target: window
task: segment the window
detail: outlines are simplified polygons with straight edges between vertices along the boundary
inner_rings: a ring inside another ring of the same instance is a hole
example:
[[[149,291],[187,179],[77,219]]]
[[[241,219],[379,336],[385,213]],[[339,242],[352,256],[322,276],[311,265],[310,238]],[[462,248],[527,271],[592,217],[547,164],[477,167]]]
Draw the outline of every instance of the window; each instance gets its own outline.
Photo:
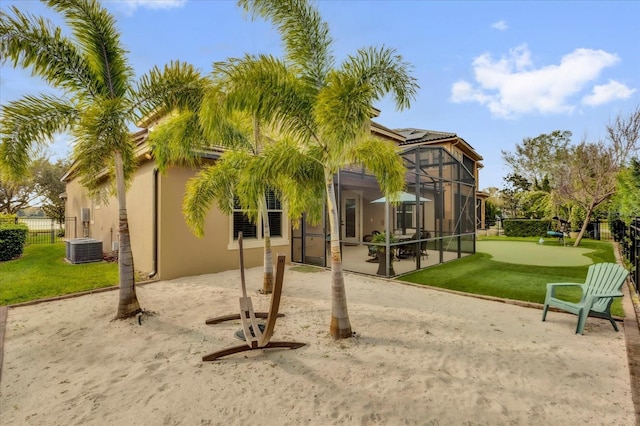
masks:
[[[469,173],[466,173],[465,170],[462,170],[462,181],[468,183],[473,183],[474,181],[474,175],[475,169],[474,171],[475,162],[469,157],[465,155],[463,157],[463,164],[466,168]]]
[[[282,214],[283,214],[281,202],[273,191],[269,191],[267,194],[267,208],[269,221],[270,233],[271,237],[280,237],[283,235],[282,230]]]
[[[258,218],[259,226],[250,222],[244,210],[241,209],[237,199],[234,201],[233,222],[233,239],[237,241],[239,232],[242,231],[244,238],[248,238],[263,239],[264,229],[262,225],[262,218]],[[266,194],[267,208],[267,212],[269,220],[270,233],[271,237],[283,237],[283,222],[282,215],[283,213],[281,203],[274,191],[270,191]]]
[[[411,204],[403,203],[396,209],[396,229],[404,230],[407,228],[415,228],[414,217],[414,211],[415,205]]]

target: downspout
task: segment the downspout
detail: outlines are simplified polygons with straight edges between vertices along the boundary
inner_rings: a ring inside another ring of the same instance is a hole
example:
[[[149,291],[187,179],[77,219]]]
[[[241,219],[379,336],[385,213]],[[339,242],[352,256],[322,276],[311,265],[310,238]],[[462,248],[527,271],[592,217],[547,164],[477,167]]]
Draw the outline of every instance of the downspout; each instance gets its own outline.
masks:
[[[148,278],[151,279],[157,275],[158,247],[158,181],[159,171],[156,166],[153,170],[153,191],[152,214],[152,271],[148,274]]]

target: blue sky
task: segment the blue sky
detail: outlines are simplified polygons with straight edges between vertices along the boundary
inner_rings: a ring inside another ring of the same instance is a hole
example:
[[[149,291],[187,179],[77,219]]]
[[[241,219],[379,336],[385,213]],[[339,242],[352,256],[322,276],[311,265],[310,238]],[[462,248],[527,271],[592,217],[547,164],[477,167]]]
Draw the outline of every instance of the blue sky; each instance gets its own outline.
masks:
[[[474,147],[484,159],[478,188],[503,187],[503,178],[509,171],[502,159],[501,150],[511,150],[524,139],[557,130],[571,130],[574,144],[586,139],[593,141],[606,138],[606,126],[620,114],[627,116],[640,102],[640,1],[364,1],[325,1],[316,2],[324,19],[329,23],[337,65],[359,48],[384,45],[395,49],[411,64],[420,89],[409,110],[396,111],[390,99],[384,99],[374,105],[383,111],[376,121],[390,128],[414,127],[456,133]],[[176,59],[191,63],[208,73],[213,62],[249,54],[268,53],[281,56],[282,47],[278,33],[265,21],[252,21],[232,0],[125,0],[102,2],[115,16],[132,65],[138,75]],[[3,104],[26,94],[50,91],[45,85],[22,70],[14,70],[5,64],[0,69],[0,100]],[[14,1],[2,0],[0,6],[5,11],[14,4],[22,10],[45,15],[59,23],[59,18],[49,13],[37,0]],[[61,135],[52,146],[55,155],[66,155],[68,139]]]

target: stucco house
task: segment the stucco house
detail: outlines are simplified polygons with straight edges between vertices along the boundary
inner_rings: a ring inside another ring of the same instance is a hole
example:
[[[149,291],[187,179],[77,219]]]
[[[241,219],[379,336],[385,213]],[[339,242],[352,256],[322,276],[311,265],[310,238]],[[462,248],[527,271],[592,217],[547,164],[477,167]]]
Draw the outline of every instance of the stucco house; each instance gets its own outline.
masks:
[[[477,190],[478,176],[482,158],[466,141],[454,134],[415,129],[393,130],[371,121],[371,133],[399,146],[407,168],[407,192],[420,195],[416,203],[402,203],[402,207],[374,201],[382,196],[374,179],[356,165],[341,171],[336,180],[342,223],[341,238],[345,269],[374,274],[375,268],[367,254],[366,236],[389,227],[390,232],[415,233],[428,229],[431,255],[396,262],[396,274],[474,253],[475,227],[483,221],[484,202]],[[147,142],[148,129],[135,133],[139,166],[127,193],[127,205],[135,269],[155,279],[170,279],[182,276],[203,274],[238,268],[238,231],[244,231],[245,267],[261,266],[263,259],[261,227],[248,223],[240,209],[229,217],[214,207],[207,218],[204,238],[195,237],[184,221],[181,209],[186,182],[199,171],[188,167],[170,167],[166,173],[159,174]],[[302,217],[300,226],[294,228],[287,217],[285,207],[273,196],[268,201],[273,253],[285,253],[288,261],[326,266],[326,239],[328,227],[323,224],[311,226]],[[78,236],[90,237],[102,242],[103,251],[118,250],[118,216],[116,199],[112,197],[106,202],[89,198],[81,186],[72,166],[62,179],[66,182],[66,212],[68,217],[77,217],[82,228]],[[213,150],[203,155],[203,163],[214,162],[222,152]]]

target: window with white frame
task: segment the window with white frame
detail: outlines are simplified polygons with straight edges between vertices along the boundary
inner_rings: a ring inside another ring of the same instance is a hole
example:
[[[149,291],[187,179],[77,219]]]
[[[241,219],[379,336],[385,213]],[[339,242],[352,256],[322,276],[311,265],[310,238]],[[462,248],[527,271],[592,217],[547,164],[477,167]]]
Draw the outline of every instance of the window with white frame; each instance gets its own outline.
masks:
[[[264,228],[262,222],[262,214],[258,219],[259,226],[249,221],[245,211],[240,206],[237,199],[234,201],[233,220],[233,239],[237,241],[239,232],[242,231],[244,238],[262,239],[264,234]],[[270,233],[271,237],[283,237],[283,212],[281,203],[273,190],[266,193],[267,209],[267,213],[269,220]]]

